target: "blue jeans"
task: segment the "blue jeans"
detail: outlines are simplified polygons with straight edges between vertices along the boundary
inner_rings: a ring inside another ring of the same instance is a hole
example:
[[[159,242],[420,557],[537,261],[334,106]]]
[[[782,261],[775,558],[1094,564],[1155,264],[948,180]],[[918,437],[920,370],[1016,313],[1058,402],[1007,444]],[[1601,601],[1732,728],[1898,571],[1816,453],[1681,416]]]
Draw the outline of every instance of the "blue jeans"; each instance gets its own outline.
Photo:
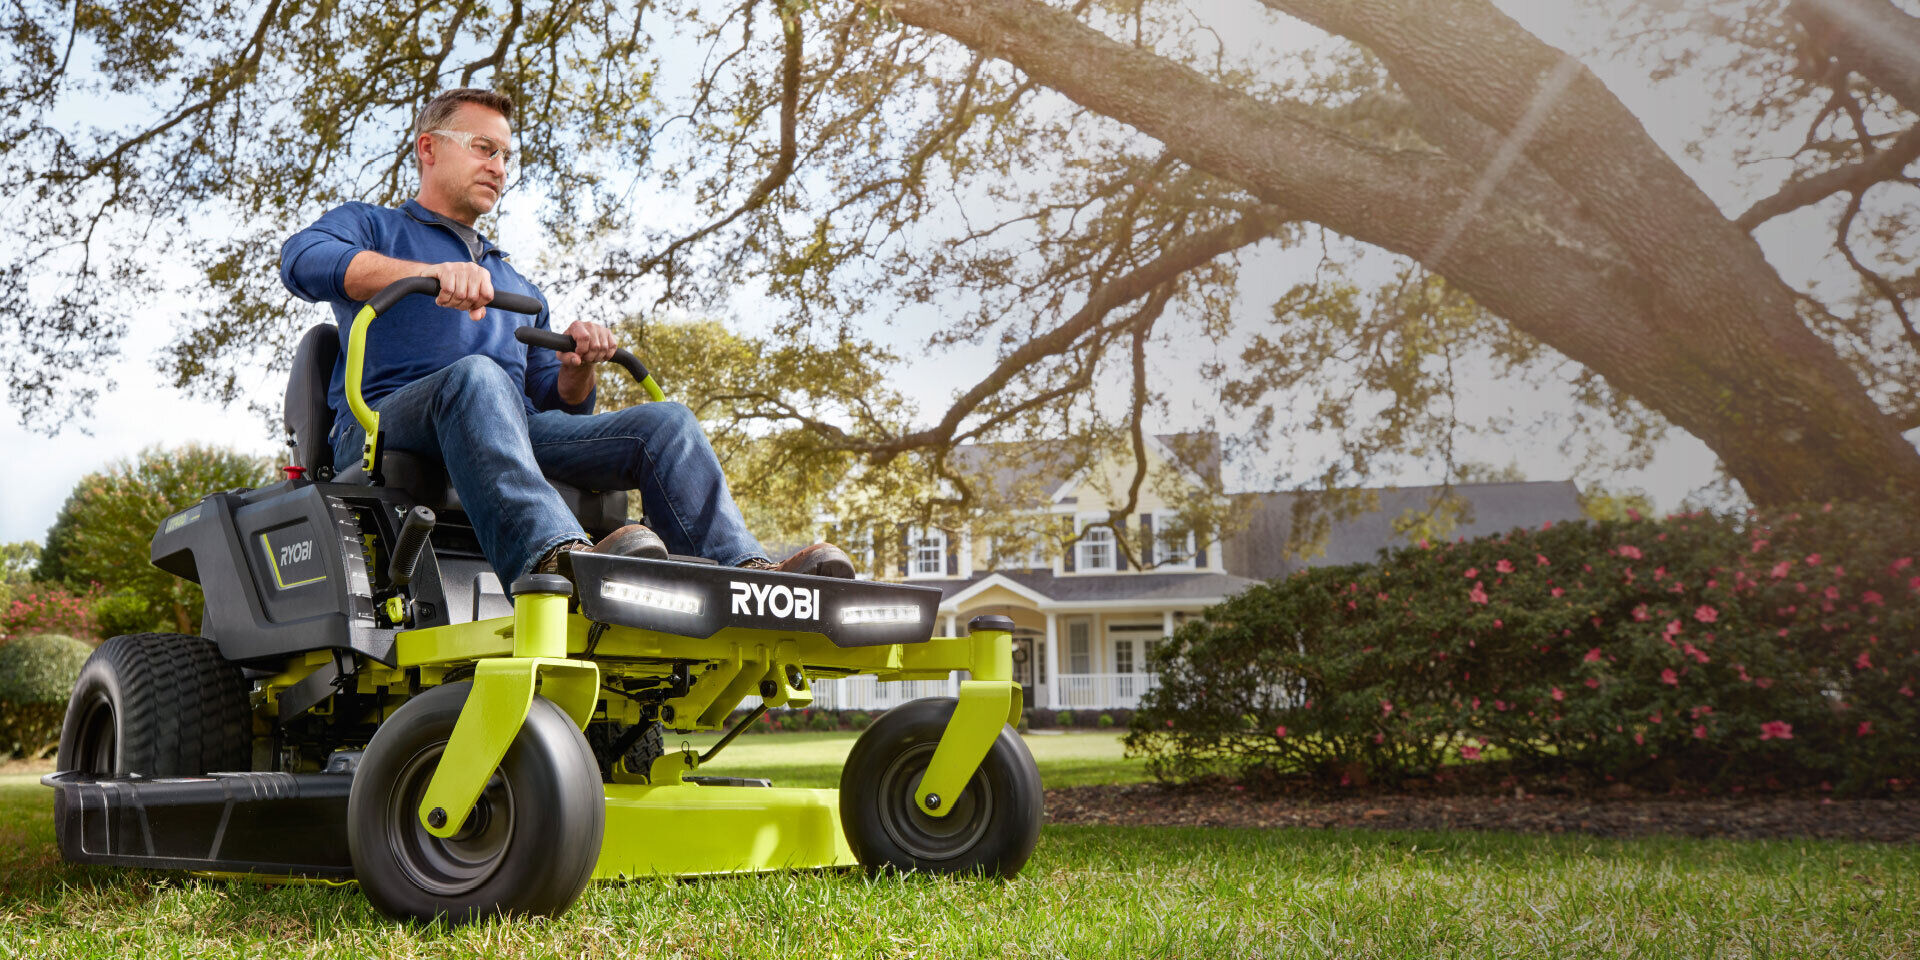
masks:
[[[469,356],[384,396],[377,404],[387,447],[442,461],[487,558],[505,584],[531,571],[540,557],[561,543],[590,540],[545,476],[591,490],[640,490],[648,525],[659,534],[671,553],[701,556],[729,566],[765,556],[730,495],[721,467],[692,412],[680,403],[654,402],[604,414],[574,415],[555,410],[526,414],[520,391],[500,367],[485,356]],[[336,471],[358,463],[365,432],[351,421],[332,438]]]

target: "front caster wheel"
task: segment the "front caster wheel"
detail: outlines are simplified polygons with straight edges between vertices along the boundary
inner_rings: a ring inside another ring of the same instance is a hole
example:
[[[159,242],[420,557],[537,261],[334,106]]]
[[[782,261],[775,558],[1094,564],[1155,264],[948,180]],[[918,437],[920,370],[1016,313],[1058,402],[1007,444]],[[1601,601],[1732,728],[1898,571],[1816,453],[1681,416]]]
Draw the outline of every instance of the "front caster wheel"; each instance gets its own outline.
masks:
[[[379,727],[355,774],[348,808],[348,838],[355,874],[371,903],[384,914],[400,919],[427,921],[442,915],[459,924],[490,915],[557,915],[570,906],[590,880],[602,844],[604,800],[597,763],[581,732],[558,706],[536,695],[522,727],[461,830],[450,838],[433,837],[419,821],[417,810],[471,690],[470,682],[437,687],[409,701]]]
[[[842,820],[850,846],[860,862],[872,870],[887,868],[938,873],[991,873],[1011,878],[1025,865],[1036,844],[1042,819],[1043,801],[1040,778],[1032,756],[1014,729],[1004,726],[980,766],[945,817],[929,817],[915,804],[916,791],[958,702],[951,698],[928,698],[910,702],[881,715],[857,741],[842,771],[840,800]]]

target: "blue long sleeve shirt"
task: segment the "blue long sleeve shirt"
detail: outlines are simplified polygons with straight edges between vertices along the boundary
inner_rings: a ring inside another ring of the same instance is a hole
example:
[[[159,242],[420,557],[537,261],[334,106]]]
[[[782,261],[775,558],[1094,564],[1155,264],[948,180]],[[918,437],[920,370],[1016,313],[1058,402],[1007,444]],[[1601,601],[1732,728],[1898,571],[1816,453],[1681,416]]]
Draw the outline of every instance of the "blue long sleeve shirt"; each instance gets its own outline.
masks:
[[[331,375],[328,401],[335,415],[333,438],[352,418],[344,392],[346,343],[352,320],[364,304],[347,296],[344,286],[348,263],[363,250],[421,263],[478,262],[490,273],[495,291],[519,293],[540,299],[542,311],[533,317],[488,308],[484,321],[473,321],[465,311],[437,306],[433,299],[420,295],[404,297],[370,324],[366,338],[362,396],[371,407],[388,393],[474,353],[490,358],[521,386],[527,412],[555,409],[582,414],[592,412],[595,397],[592,393],[580,404],[564,403],[556,387],[561,364],[553,351],[529,347],[514,339],[515,328],[527,325],[550,330],[545,297],[507,262],[507,254],[483,238],[484,249],[477,261],[456,232],[413,199],[394,209],[353,201],[332,210],[282,244],[281,277],[288,290],[305,301],[330,303],[338,326],[342,352]]]

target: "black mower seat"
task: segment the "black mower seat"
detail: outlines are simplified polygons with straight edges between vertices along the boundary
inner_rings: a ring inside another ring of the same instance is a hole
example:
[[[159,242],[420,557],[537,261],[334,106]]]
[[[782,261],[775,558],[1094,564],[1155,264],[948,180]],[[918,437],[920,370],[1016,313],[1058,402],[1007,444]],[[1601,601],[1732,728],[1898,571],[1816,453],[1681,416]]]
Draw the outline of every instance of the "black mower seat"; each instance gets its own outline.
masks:
[[[330,322],[310,327],[297,348],[285,398],[284,423],[292,439],[295,463],[305,469],[311,478],[360,485],[368,482],[364,469],[358,464],[332,477],[333,453],[327,436],[334,422],[327,397],[332,371],[340,352],[338,328]],[[435,459],[408,452],[389,449],[382,453],[382,470],[388,487],[405,491],[412,499],[438,513],[462,512],[457,493],[447,481],[443,466]],[[627,497],[625,491],[587,491],[561,481],[547,478],[585,530],[597,539],[627,523]]]

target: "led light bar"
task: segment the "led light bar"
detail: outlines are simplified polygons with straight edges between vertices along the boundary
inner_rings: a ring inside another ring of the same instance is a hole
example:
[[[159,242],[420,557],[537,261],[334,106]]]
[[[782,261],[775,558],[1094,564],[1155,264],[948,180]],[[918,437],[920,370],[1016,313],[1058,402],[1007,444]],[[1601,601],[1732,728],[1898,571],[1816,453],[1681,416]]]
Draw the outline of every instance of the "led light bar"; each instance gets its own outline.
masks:
[[[922,610],[918,605],[891,606],[849,607],[842,610],[841,621],[843,625],[888,624],[907,624],[922,622]]]
[[[604,580],[600,591],[602,598],[621,601],[668,611],[697,616],[701,613],[704,601],[701,595],[664,590],[652,587]]]

